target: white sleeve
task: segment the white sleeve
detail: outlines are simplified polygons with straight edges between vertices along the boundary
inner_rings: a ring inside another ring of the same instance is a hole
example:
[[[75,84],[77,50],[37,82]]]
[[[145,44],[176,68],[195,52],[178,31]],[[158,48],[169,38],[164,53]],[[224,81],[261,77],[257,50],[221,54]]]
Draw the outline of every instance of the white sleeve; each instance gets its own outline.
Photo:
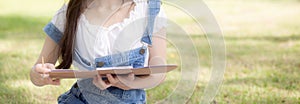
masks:
[[[153,29],[153,33],[155,33],[162,29],[163,27],[164,29],[167,25],[167,17],[163,8],[162,6],[160,9],[160,11],[156,17]]]
[[[59,9],[53,17],[51,21],[43,28],[44,32],[53,40],[57,43],[59,43],[59,42],[63,35],[64,29],[65,20],[66,16],[65,17],[66,10],[66,6],[64,6],[60,9]]]
[[[53,17],[51,21],[55,26],[56,28],[60,30],[60,32],[64,33],[62,32],[64,32],[64,27],[66,26],[64,26],[66,21],[66,17],[67,5],[63,5],[56,13]]]
[[[134,11],[136,15],[137,14],[139,14],[135,16],[137,16],[136,19],[143,19],[147,20],[148,12],[148,5],[147,1],[143,0],[134,0],[136,4],[137,7],[136,7]],[[167,17],[164,10],[162,6],[161,5],[160,11],[157,16],[156,16],[154,25],[153,29],[153,33],[156,33],[157,32],[164,27],[168,26],[167,25]],[[145,25],[147,25],[146,23]]]

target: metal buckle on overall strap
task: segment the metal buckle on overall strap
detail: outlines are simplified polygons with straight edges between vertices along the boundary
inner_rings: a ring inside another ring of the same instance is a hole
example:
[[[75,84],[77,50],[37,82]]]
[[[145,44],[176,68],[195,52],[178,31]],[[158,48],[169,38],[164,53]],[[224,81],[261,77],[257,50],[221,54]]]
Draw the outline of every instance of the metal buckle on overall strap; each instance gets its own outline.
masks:
[[[143,55],[146,51],[147,47],[147,43],[141,42],[143,44],[141,49],[139,50],[139,54]]]

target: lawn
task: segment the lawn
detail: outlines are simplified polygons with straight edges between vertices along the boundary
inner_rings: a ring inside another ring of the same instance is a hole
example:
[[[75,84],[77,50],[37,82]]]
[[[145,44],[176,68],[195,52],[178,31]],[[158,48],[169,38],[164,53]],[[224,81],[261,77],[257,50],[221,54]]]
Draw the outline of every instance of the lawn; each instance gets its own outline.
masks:
[[[204,0],[215,16],[223,32],[224,38],[226,45],[226,70],[223,83],[217,95],[214,99],[213,103],[254,104],[252,103],[265,104],[281,103],[290,104],[300,104],[300,24],[300,4],[299,0],[228,0],[224,1],[218,0]],[[43,26],[49,22],[57,9],[61,7],[64,1],[62,0],[27,0],[23,1],[17,0],[0,0],[0,81],[0,104],[13,103],[55,103],[58,96],[62,93],[68,90],[75,80],[63,80],[61,86],[52,86],[36,87],[30,82],[29,73],[30,69],[37,59],[42,47],[45,35],[42,30]],[[198,76],[198,80],[191,98],[186,101],[191,104],[200,103],[203,93],[212,73],[211,54],[210,47],[206,36],[200,31],[194,31],[188,28],[198,29],[192,19],[182,13],[178,8],[166,4],[164,7],[170,20],[182,27],[185,31],[193,33],[189,35],[193,41],[198,53],[198,57],[188,57],[190,55],[179,55],[176,49],[184,49],[189,52],[189,48],[184,47],[186,41],[180,41],[187,37],[175,33],[179,30],[168,30],[168,37],[173,40],[178,42],[179,46],[174,46],[170,43],[168,49],[168,63],[180,64],[183,58],[186,57],[193,59],[199,59],[200,69]],[[148,103],[155,103],[170,96],[177,86],[181,76],[180,69],[169,73],[165,82],[158,87],[147,90]]]

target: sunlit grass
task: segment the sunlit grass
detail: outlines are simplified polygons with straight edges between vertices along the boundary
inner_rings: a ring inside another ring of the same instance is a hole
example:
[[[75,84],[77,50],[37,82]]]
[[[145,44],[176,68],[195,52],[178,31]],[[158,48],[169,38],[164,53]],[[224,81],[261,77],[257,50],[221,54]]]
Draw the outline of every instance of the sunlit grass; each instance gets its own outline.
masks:
[[[0,0],[0,8],[1,10],[0,15],[18,15],[35,17],[48,16],[54,15],[56,10],[58,10],[63,4],[65,0],[21,0],[23,1],[17,0],[8,0],[10,1],[4,0]]]

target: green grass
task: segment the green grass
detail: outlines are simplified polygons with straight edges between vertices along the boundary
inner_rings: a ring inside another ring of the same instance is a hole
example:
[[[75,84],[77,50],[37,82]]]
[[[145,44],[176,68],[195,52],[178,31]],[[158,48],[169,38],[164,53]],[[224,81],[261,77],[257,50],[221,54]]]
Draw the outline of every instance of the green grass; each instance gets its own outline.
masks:
[[[261,104],[271,104],[275,103],[296,104],[300,104],[300,62],[299,58],[300,48],[300,4],[299,0],[228,0],[224,1],[216,0],[206,0],[206,2],[216,17],[223,31],[227,49],[226,56],[226,70],[223,83],[218,94],[213,101],[216,103],[251,104],[256,103]],[[10,0],[11,1],[0,0],[0,7],[1,11],[0,16],[0,94],[0,103],[56,103],[56,98],[62,93],[68,90],[75,80],[63,80],[61,86],[51,86],[37,87],[32,84],[29,79],[29,73],[30,69],[37,59],[43,43],[45,36],[42,30],[43,26],[50,20],[55,11],[62,5],[63,1],[59,0],[28,0],[24,1]],[[194,31],[190,28],[198,29],[189,17],[171,6],[165,4],[166,11],[168,16],[173,22],[177,23],[188,32],[193,33],[192,38],[197,48],[201,69],[198,74],[198,81],[193,94],[187,103],[199,103],[210,76],[212,66],[209,45],[202,31]],[[159,86],[155,88],[147,90],[148,103],[154,103],[164,99],[172,94],[180,79],[180,68],[176,71],[169,73],[165,82]],[[175,63],[180,64],[180,58],[175,47],[170,44],[168,50],[168,63]],[[178,40],[179,46],[187,44],[181,39],[180,34],[168,34],[168,37],[175,41]],[[168,33],[175,33],[172,29]],[[188,47],[182,49],[189,50]],[[177,96],[179,100],[181,96]]]

